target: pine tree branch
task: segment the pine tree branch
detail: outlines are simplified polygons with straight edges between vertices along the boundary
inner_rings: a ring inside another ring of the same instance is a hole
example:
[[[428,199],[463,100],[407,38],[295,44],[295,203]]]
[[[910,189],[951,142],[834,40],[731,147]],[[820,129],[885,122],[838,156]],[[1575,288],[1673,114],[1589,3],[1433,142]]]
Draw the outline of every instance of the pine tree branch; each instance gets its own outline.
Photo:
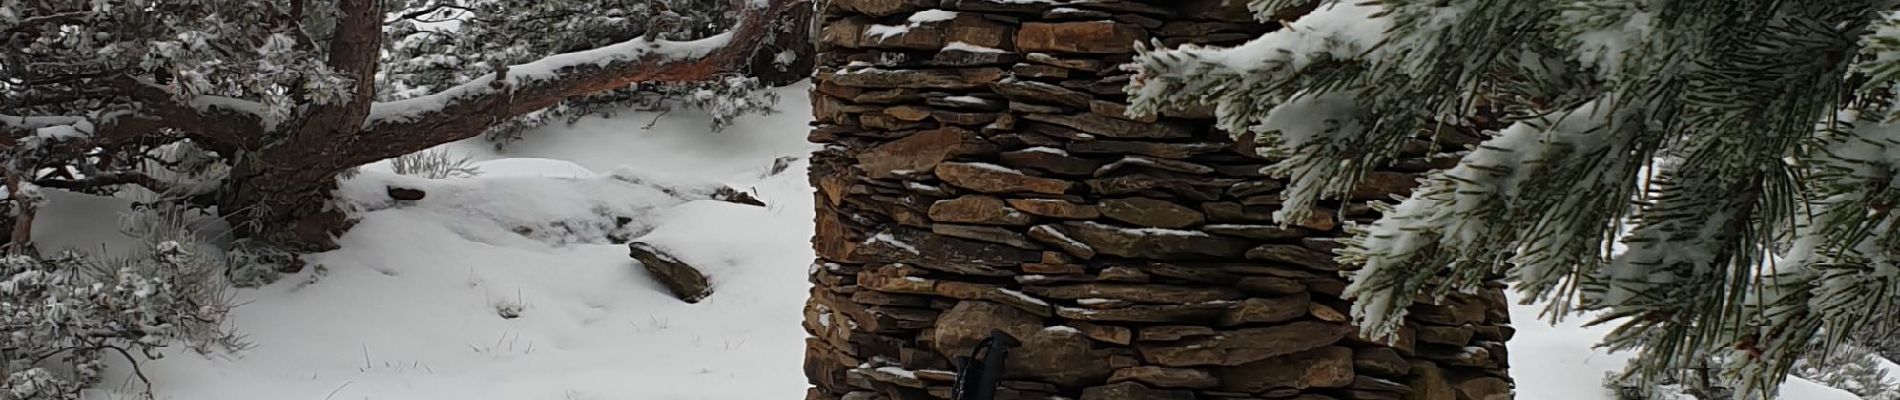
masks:
[[[591,50],[550,56],[530,63],[512,66],[432,95],[375,105],[344,164],[355,165],[414,152],[447,142],[473,137],[502,121],[559,104],[566,99],[621,88],[637,82],[681,82],[701,80],[742,67],[755,46],[765,43],[772,20],[809,0],[771,0],[763,8],[755,5],[742,6],[741,21],[729,32],[704,39],[686,42],[634,40]]]
[[[32,181],[33,185],[50,188],[79,191],[90,189],[122,185],[136,185],[161,194],[167,193],[172,189],[171,185],[149,175],[135,172],[122,172],[109,174],[92,176],[75,180],[57,179],[41,179]]]
[[[35,135],[38,129],[62,126],[71,126],[88,137],[60,141],[62,147],[78,150],[119,145],[136,142],[168,129],[216,147],[248,146],[263,129],[264,123],[257,103],[227,97],[200,95],[181,102],[165,89],[128,76],[112,80],[108,85],[132,101],[133,107],[127,111],[106,112],[98,116],[28,116],[0,115],[0,149],[12,148],[18,139]]]

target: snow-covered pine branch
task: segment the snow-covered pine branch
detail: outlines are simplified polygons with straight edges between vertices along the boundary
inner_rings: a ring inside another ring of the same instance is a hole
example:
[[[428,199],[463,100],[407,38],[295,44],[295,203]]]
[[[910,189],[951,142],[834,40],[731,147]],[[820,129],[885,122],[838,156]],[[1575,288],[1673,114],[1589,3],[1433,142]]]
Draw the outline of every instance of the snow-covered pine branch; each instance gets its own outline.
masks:
[[[1900,173],[1900,140],[1891,135],[1896,71],[1900,71],[1900,6],[1890,1],[1799,2],[1757,1],[1634,2],[1630,1],[1392,0],[1375,2],[1327,1],[1282,29],[1239,47],[1144,50],[1136,59],[1137,76],[1128,89],[1135,114],[1211,104],[1224,130],[1254,136],[1274,163],[1266,171],[1290,180],[1281,221],[1299,221],[1320,198],[1342,198],[1367,171],[1388,161],[1405,141],[1450,129],[1488,129],[1493,137],[1468,151],[1456,167],[1428,175],[1410,197],[1384,207],[1377,223],[1348,228],[1356,235],[1340,253],[1351,269],[1354,315],[1374,335],[1394,334],[1413,299],[1467,290],[1501,273],[1534,299],[1551,301],[1555,317],[1587,309],[1621,325],[1603,344],[1645,352],[1638,369],[1647,379],[1713,359],[1748,393],[1769,393],[1808,349],[1837,345],[1879,316],[1890,315],[1900,294],[1900,240],[1890,210],[1900,199],[1892,178]],[[1290,0],[1253,0],[1260,19],[1305,2]]]

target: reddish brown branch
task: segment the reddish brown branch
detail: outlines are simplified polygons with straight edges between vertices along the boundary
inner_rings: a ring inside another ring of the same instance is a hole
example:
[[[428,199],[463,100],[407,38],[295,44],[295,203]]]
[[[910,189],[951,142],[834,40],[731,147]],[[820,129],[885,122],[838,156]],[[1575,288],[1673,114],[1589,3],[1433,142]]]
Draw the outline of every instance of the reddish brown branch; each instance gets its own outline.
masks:
[[[166,193],[172,188],[169,184],[145,174],[132,172],[124,172],[92,176],[80,179],[67,180],[63,179],[45,179],[33,181],[34,185],[43,187],[70,190],[82,190],[121,185],[137,185],[158,193]]]
[[[343,165],[357,165],[422,150],[439,144],[476,136],[498,122],[556,105],[569,98],[623,88],[637,82],[681,82],[703,80],[718,74],[740,70],[755,47],[766,41],[772,21],[795,7],[806,4],[806,0],[771,0],[767,8],[748,8],[723,45],[699,57],[683,58],[666,54],[652,54],[632,59],[617,59],[604,63],[582,63],[557,69],[550,78],[521,80],[527,83],[490,90],[477,87],[508,81],[492,75],[444,92],[464,91],[472,95],[454,97],[439,107],[399,118],[370,118]],[[514,68],[521,70],[530,63]]]

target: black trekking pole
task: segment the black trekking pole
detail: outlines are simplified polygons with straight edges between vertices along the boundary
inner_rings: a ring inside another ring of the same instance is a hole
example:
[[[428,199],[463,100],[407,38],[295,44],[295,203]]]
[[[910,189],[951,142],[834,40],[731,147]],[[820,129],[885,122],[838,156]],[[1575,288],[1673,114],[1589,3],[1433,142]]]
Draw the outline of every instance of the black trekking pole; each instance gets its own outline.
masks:
[[[1009,350],[1020,345],[1014,338],[999,330],[993,330],[989,338],[980,341],[970,356],[957,358],[958,374],[952,388],[951,400],[992,400],[1002,379],[1005,369],[1006,358]]]

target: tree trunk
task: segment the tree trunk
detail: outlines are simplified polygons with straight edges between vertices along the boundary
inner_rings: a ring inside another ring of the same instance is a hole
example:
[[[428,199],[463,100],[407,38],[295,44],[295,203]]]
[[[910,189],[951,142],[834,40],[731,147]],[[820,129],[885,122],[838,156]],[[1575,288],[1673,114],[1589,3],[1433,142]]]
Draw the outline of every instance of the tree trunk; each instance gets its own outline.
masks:
[[[227,189],[219,200],[220,210],[241,236],[300,252],[314,252],[331,250],[337,247],[334,238],[348,228],[350,223],[343,211],[333,206],[334,192],[337,188],[336,169],[328,168],[328,161],[308,159],[298,160],[282,156],[272,157],[268,155],[239,160],[226,184]]]
[[[827,146],[813,155],[810,178],[818,189],[813,287],[806,311],[808,399],[926,399],[947,397],[956,357],[968,356],[978,341],[998,329],[1024,343],[1009,356],[999,398],[1109,400],[1230,398],[1498,400],[1511,398],[1505,342],[1512,336],[1502,286],[1414,307],[1399,340],[1390,344],[1360,339],[1345,314],[1350,304],[1339,296],[1346,285],[1330,253],[1344,232],[1339,220],[1370,221],[1378,217],[1363,201],[1409,192],[1413,177],[1443,163],[1422,144],[1324,217],[1280,228],[1270,220],[1285,182],[1260,175],[1268,161],[1213,127],[1211,110],[1185,110],[1157,117],[1124,117],[1121,87],[1131,76],[1115,66],[1130,59],[1134,43],[1237,45],[1277,26],[1251,20],[1243,2],[1146,0],[1062,4],[1005,3],[833,0],[820,14],[824,20],[813,108],[817,124],[808,137]],[[895,31],[877,21],[929,20]]]
[[[816,52],[812,40],[814,13],[811,7],[797,7],[775,17],[771,23],[768,44],[758,46],[747,59],[745,72],[768,86],[784,86],[808,79],[815,66]]]

